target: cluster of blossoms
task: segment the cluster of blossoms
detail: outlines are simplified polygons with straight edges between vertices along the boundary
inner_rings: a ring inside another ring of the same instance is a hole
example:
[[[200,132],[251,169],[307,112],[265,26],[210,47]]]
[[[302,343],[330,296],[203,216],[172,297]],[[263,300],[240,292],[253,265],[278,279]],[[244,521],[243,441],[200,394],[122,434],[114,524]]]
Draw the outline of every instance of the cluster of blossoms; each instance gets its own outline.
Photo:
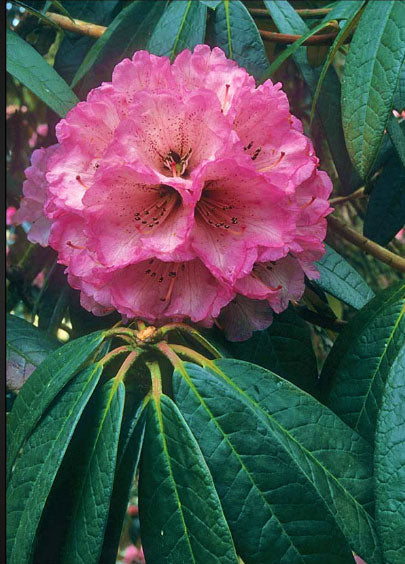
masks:
[[[29,240],[54,247],[73,287],[81,291],[81,304],[98,316],[116,309],[126,318],[140,318],[155,324],[169,320],[187,320],[209,326],[216,320],[230,340],[242,340],[271,323],[273,312],[282,312],[291,300],[299,300],[304,290],[304,273],[311,279],[318,275],[313,263],[323,255],[331,182],[326,173],[317,170],[318,162],[310,140],[303,134],[301,122],[290,114],[288,101],[280,86],[269,81],[256,88],[253,77],[217,49],[203,45],[181,52],[171,65],[169,59],[142,51],[116,65],[111,81],[91,91],[56,127],[58,145],[34,151],[24,187],[24,199],[14,221],[32,221]]]

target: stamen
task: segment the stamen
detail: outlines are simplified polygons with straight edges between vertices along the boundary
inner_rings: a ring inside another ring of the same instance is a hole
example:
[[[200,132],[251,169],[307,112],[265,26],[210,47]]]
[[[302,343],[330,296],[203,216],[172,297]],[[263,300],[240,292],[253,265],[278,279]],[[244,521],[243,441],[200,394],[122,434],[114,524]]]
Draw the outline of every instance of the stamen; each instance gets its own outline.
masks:
[[[176,279],[178,270],[179,269],[179,265],[178,264],[174,266],[174,270],[170,271],[169,271],[168,275],[170,279],[170,282],[168,290],[165,297],[164,298],[160,298],[160,301],[165,302],[169,301],[171,297]]]
[[[235,216],[230,217],[226,212],[233,209],[234,205],[226,205],[223,203],[210,198],[205,198],[203,197],[197,204],[196,208],[203,220],[211,226],[220,229],[224,229],[233,235],[239,236],[243,234],[246,229],[242,228],[240,230],[232,229],[230,227],[238,224],[239,218]]]
[[[74,245],[71,241],[67,241],[66,243],[69,247],[79,250],[83,250],[87,248],[84,246],[79,246],[75,244]]]
[[[312,196],[310,201],[301,206],[300,207],[301,210],[303,210],[310,206],[315,200],[317,198],[314,196]]]
[[[268,166],[258,169],[258,172],[266,172],[272,169],[278,165],[284,157],[285,156],[285,152],[281,152],[279,158]]]
[[[225,93],[223,102],[221,112],[224,114],[227,101],[229,90],[231,85],[227,84],[225,86]]]
[[[81,179],[80,175],[78,175],[77,174],[76,179],[81,185],[85,190],[88,190],[89,188],[86,184],[85,185]]]

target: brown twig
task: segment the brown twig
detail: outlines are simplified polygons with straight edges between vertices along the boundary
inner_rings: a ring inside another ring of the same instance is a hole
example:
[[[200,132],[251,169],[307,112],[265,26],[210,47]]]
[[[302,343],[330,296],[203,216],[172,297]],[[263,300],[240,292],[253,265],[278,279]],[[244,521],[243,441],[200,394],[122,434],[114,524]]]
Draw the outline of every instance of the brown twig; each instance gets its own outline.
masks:
[[[357,199],[363,198],[367,196],[364,187],[360,188],[354,192],[346,196],[342,196],[330,199],[329,202],[332,206],[337,205],[350,201]]]
[[[99,38],[104,33],[107,28],[103,26],[94,24],[80,20],[75,19],[73,23],[68,17],[55,13],[47,12],[47,17],[56,23],[62,28],[69,31],[95,38]],[[290,44],[303,36],[299,35],[295,35],[259,30],[261,35],[265,40],[282,44]],[[333,32],[330,33],[313,36],[304,41],[303,45],[330,45],[336,37],[337,33]]]
[[[300,17],[305,18],[309,18],[327,15],[333,8],[320,8],[318,9],[297,9],[296,12]],[[254,8],[250,8],[249,10],[252,15],[259,18],[271,18],[270,13],[266,9]]]
[[[367,238],[362,235],[353,229],[345,225],[335,217],[329,215],[328,220],[328,225],[330,229],[368,254],[387,264],[393,268],[401,272],[405,272],[405,259],[395,254]]]
[[[281,33],[263,30],[259,29],[260,34],[262,38],[266,41],[282,44],[291,44],[300,39],[301,39],[302,35],[283,34]],[[301,45],[308,46],[333,45],[332,44],[338,34],[338,32],[325,33],[327,34],[314,35],[306,39]],[[350,42],[350,37],[345,40]]]
[[[72,22],[68,17],[58,14],[50,12],[47,12],[46,15],[49,19],[56,23],[62,28],[68,31],[84,35],[95,38],[98,38],[108,29],[104,26],[98,25],[91,23],[75,19]]]

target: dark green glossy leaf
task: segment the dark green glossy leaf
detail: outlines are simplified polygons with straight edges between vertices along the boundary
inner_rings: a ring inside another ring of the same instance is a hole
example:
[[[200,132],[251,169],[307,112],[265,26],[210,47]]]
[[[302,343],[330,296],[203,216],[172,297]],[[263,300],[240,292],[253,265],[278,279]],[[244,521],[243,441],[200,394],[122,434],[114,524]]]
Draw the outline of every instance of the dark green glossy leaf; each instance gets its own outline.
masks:
[[[207,10],[206,6],[194,0],[173,0],[163,14],[155,28],[147,46],[147,50],[159,56],[168,56],[172,61],[178,53],[185,49],[192,49],[198,44],[204,43],[204,39],[206,26]]]
[[[151,564],[159,564],[163,562],[170,564],[188,563],[205,564],[206,562],[222,564],[230,563],[238,564],[231,536],[209,471],[195,439],[175,404],[165,395],[156,398],[151,396],[146,415],[146,428],[140,468],[139,501],[142,542],[147,562]]]
[[[233,59],[241,66],[258,79],[261,77],[268,67],[268,62],[263,43],[257,28],[250,14],[245,6],[238,0],[223,0],[211,16],[208,33],[209,37],[209,41],[212,47],[217,46],[224,50],[227,56]]]
[[[148,1],[136,0],[121,11],[111,23],[103,34],[95,43],[87,54],[76,73],[71,86],[77,85],[83,79],[79,89],[82,97],[92,88],[99,86],[103,80],[111,80],[113,67],[126,57],[131,57],[135,51],[146,47],[147,40],[160,17],[167,3],[165,0]]]
[[[301,563],[350,562],[351,552],[346,542],[371,564],[381,562],[372,520],[362,504],[370,504],[373,484],[370,475],[371,450],[365,441],[311,396],[270,372],[251,364],[231,359],[221,359],[213,362],[211,370],[185,362],[183,371],[174,373],[174,391],[176,400],[207,461],[238,551],[246,564]]]
[[[405,423],[405,414],[404,410],[405,400],[405,344],[398,355],[389,372],[377,420],[375,443],[375,470],[376,522],[377,530],[382,544],[385,562],[392,564],[402,564],[405,560],[405,546],[404,542],[405,520],[404,490],[405,478],[404,449]]]
[[[115,564],[122,530],[122,526],[127,508],[131,488],[133,484],[139,460],[144,438],[144,421],[143,414],[146,402],[142,402],[135,410],[135,406],[131,406],[129,414],[126,414],[128,399],[128,392],[126,389],[125,408],[118,447],[117,460],[117,466],[115,474],[110,506],[103,547],[100,557],[100,564]]]
[[[330,389],[326,404],[344,421],[369,441],[373,443],[377,415],[382,399],[389,372],[399,350],[405,341],[405,321],[404,312],[405,284],[401,282],[377,294],[350,322],[337,339],[325,363],[321,376],[324,388]]]
[[[374,295],[372,290],[352,266],[340,255],[326,244],[326,254],[316,264],[321,276],[320,278],[311,282],[318,287],[341,300],[356,309],[361,309]]]
[[[354,27],[357,23],[360,16],[359,12],[362,8],[365,2],[362,0],[349,0],[344,2],[339,2],[325,18],[323,21],[327,20],[340,19],[336,16],[342,17],[347,20],[341,24],[341,28],[328,52],[327,58],[321,72],[313,98],[311,108],[311,123],[312,121],[320,91],[328,69],[332,62],[337,52],[347,38],[352,32]]]
[[[6,42],[7,46],[7,71],[20,81],[46,104],[63,118],[69,110],[78,103],[78,99],[74,93],[65,82],[37,51],[14,32],[7,28],[7,38]]]
[[[226,346],[235,358],[259,365],[285,378],[306,391],[313,392],[317,378],[317,365],[308,325],[295,312],[290,306],[285,312],[274,316],[273,322],[267,330],[255,332],[252,338],[244,342],[236,343],[226,342]]]
[[[329,67],[324,80],[322,90],[319,97],[316,112],[322,126],[337,171],[343,188],[344,193],[350,193],[361,185],[361,179],[352,164],[346,148],[341,120],[340,95],[340,82],[334,69]],[[305,34],[309,28],[289,3],[284,0],[263,0],[279,32],[290,34]],[[310,90],[313,96],[316,90],[321,70],[312,68],[308,62],[305,49],[303,46],[294,53],[293,58]]]
[[[286,59],[295,53],[297,49],[301,46],[304,41],[320,31],[327,26],[327,22],[322,22],[310,29],[298,39],[283,51],[271,64],[265,74],[261,77],[260,82],[264,82],[268,78],[279,68]]]
[[[54,69],[69,83],[70,83],[88,51],[96,41],[94,38],[79,35],[72,32],[65,31],[64,36],[55,58]],[[63,5],[69,12],[72,17],[84,21],[91,22],[98,25],[108,26],[114,17],[115,12],[119,11],[121,3],[117,0],[63,0]]]
[[[12,3],[23,8],[26,11],[40,20],[58,29],[60,29],[58,24],[57,24],[52,20],[47,17],[39,11],[36,8],[18,0],[12,0]]]
[[[391,111],[394,92],[396,88],[402,63],[405,55],[405,20],[404,15],[405,3],[401,0],[387,0],[383,2],[369,2],[366,6],[353,37],[345,64],[342,81],[342,121],[348,150],[354,164],[362,177],[367,177],[381,145],[384,131]]]
[[[405,61],[402,65],[399,75],[398,85],[396,90],[394,94],[393,104],[393,108],[400,112],[405,108]]]
[[[215,10],[221,2],[223,0],[199,0],[199,2],[209,7],[210,9]]]
[[[50,354],[31,375],[19,392],[8,418],[7,439],[8,450],[7,455],[7,474],[8,476],[16,458],[24,442],[30,435],[46,409],[57,395],[64,387],[86,364],[90,363],[100,345],[103,341],[105,335],[101,332],[96,332],[68,343]]]
[[[405,170],[398,158],[394,155],[386,164],[382,172],[377,179],[369,197],[364,223],[363,230],[364,235],[381,245],[387,245],[405,224]]]
[[[6,329],[7,331],[6,341],[7,363],[7,385],[9,389],[15,390],[19,390],[26,379],[33,371],[46,357],[49,354],[62,344],[58,341],[50,337],[45,333],[30,323],[20,318],[13,315],[7,315]]]
[[[29,562],[35,536],[42,513],[57,472],[81,415],[98,381],[102,371],[101,367],[91,365],[71,381],[61,393],[56,402],[49,410],[28,440],[24,447],[23,454],[18,460],[7,491],[7,505],[9,518],[7,522],[8,562],[15,564],[23,562]]]
[[[393,115],[391,115],[388,121],[387,126],[387,131],[398,156],[401,162],[403,167],[405,168],[405,126],[404,122],[398,123],[397,118]]]
[[[88,429],[86,460],[81,481],[81,486],[73,516],[67,542],[65,548],[64,563],[76,564],[81,561],[90,564],[99,564],[99,558],[101,551],[110,508],[110,501],[113,485],[117,459],[117,452],[125,395],[124,383],[111,380],[99,389],[94,396],[92,403],[94,414],[92,421],[92,428]]]

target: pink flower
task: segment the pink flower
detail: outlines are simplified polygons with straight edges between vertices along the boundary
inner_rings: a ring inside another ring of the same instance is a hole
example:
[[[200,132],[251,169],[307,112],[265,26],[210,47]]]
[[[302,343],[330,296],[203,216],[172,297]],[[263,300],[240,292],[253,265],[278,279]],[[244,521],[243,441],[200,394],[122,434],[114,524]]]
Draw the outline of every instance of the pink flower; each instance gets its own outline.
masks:
[[[9,206],[6,210],[6,225],[10,225],[9,226],[13,224],[13,218],[17,210],[14,206]]]
[[[145,559],[142,547],[138,548],[134,545],[129,545],[125,550],[123,557],[123,562],[127,564],[145,564]]]
[[[138,506],[134,505],[130,505],[127,510],[128,515],[131,516],[138,516],[139,512],[139,510]]]
[[[303,133],[301,123],[290,114],[288,101],[279,84],[268,81],[256,88],[254,79],[219,49],[199,44],[192,53],[185,49],[174,61],[142,51],[116,65],[111,81],[90,92],[56,127],[58,145],[34,152],[24,187],[24,199],[15,221],[31,221],[30,240],[51,245],[58,253],[59,262],[65,265],[69,283],[81,292],[81,305],[98,316],[116,309],[126,318],[138,317],[155,324],[171,320],[187,320],[209,326],[216,320],[231,340],[242,340],[271,323],[273,312],[282,312],[291,300],[299,300],[304,290],[304,274],[311,278],[318,276],[314,263],[324,254],[323,240],[326,233],[326,216],[331,210],[327,202],[332,186],[327,174],[318,170],[318,161],[311,142]]]
[[[48,131],[48,125],[46,124],[39,124],[36,130],[37,134],[44,137],[47,135]]]
[[[25,170],[26,179],[23,185],[23,189],[24,197],[19,208],[13,218],[13,224],[19,224],[25,221],[33,224],[28,234],[28,239],[33,243],[38,243],[45,248],[48,244],[48,240],[51,223],[49,219],[43,214],[43,208],[46,198],[47,181],[45,177],[47,158],[54,152],[56,145],[45,149],[41,148],[33,152],[31,160],[31,166]]]
[[[34,148],[37,142],[38,136],[39,135],[35,132],[33,132],[28,142],[29,147]]]

